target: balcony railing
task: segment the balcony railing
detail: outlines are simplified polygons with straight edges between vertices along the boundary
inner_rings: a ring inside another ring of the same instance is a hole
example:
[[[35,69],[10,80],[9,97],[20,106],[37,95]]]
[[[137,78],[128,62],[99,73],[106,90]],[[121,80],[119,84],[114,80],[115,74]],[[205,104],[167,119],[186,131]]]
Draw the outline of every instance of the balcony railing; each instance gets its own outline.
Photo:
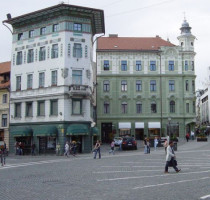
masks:
[[[69,86],[69,92],[70,96],[90,96],[92,94],[91,87],[87,85],[79,85],[73,84]]]

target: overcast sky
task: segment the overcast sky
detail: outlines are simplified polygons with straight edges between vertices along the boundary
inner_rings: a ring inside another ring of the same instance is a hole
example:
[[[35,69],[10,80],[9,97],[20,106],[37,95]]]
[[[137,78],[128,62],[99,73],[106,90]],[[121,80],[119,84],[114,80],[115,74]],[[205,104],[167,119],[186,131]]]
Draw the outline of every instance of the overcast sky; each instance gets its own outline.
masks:
[[[115,33],[122,37],[154,37],[158,35],[167,41],[167,37],[173,44],[178,45],[177,35],[178,37],[180,34],[180,28],[184,18],[184,12],[186,17],[186,18],[192,28],[191,30],[193,35],[196,36],[195,47],[196,54],[195,61],[195,72],[197,76],[196,83],[196,88],[205,88],[207,80],[206,71],[207,73],[207,68],[210,64],[210,1],[208,0],[68,0],[63,2],[75,5],[103,9],[105,14],[105,24],[106,36],[111,33]],[[0,20],[2,21],[6,19],[6,14],[11,13],[12,17],[16,17],[31,12],[58,4],[62,1],[56,0],[7,0],[5,1],[1,0],[0,7]],[[0,62],[11,61],[11,54],[12,36],[8,29],[4,26],[0,24],[1,45]]]

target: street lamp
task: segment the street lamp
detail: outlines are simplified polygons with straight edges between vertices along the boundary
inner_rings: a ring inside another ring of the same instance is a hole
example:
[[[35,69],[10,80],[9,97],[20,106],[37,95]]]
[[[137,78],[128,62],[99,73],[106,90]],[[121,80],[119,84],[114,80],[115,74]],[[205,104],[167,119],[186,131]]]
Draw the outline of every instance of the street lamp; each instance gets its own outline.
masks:
[[[170,126],[171,118],[169,116],[168,120],[169,124],[169,142],[171,139],[171,133]]]

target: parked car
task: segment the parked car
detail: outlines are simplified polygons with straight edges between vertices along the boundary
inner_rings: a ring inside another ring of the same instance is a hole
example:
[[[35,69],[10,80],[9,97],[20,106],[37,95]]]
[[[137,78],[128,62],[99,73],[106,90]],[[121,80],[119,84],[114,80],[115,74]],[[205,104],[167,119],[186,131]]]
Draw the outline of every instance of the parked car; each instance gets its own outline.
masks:
[[[122,150],[129,149],[137,150],[137,144],[136,140],[132,137],[124,137],[122,143]]]
[[[120,146],[120,144],[122,141],[122,137],[116,137],[115,136],[114,141],[115,146]]]

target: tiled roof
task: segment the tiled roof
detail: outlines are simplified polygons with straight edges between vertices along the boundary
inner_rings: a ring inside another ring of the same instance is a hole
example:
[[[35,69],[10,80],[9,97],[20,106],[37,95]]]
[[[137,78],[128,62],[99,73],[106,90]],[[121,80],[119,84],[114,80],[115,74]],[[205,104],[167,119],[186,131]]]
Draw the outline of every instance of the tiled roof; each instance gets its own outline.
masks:
[[[3,76],[1,76],[2,75],[6,73],[10,73],[11,67],[11,62],[9,61],[7,62],[0,63],[0,88],[1,89],[9,88],[10,86],[10,81],[5,82],[2,80],[4,80]]]
[[[160,37],[159,36],[153,37],[120,37],[114,36],[116,37],[102,37],[98,39],[97,51],[105,51],[109,50],[114,51],[120,51],[124,50],[133,51],[151,51],[155,50],[157,51],[162,46],[167,46],[171,47],[176,46],[168,41],[164,40]]]
[[[0,63],[0,74],[9,73],[10,73],[11,67],[11,63],[9,60],[8,62],[4,62]]]

